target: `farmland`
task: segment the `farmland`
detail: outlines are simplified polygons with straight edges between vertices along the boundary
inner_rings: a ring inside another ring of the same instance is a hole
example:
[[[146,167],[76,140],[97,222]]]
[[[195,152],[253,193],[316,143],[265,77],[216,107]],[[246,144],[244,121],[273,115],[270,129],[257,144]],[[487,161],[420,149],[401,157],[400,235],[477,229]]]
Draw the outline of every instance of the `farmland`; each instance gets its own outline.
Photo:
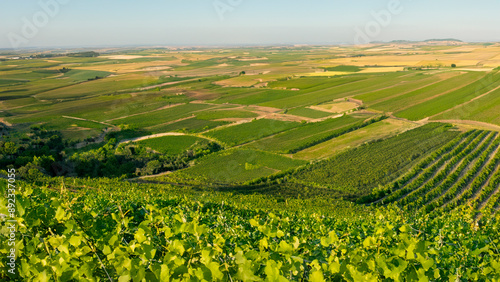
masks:
[[[312,160],[324,159],[336,155],[341,151],[356,147],[360,145],[389,137],[413,128],[418,127],[418,125],[413,123],[408,122],[395,119],[388,119],[367,126],[363,128],[326,141],[293,154],[293,158]]]
[[[17,237],[18,280],[37,281],[109,280],[116,281],[375,281],[492,281],[500,278],[498,228],[500,200],[500,43],[426,42],[373,43],[360,46],[294,46],[205,48],[163,47],[97,48],[90,53],[71,50],[26,50],[16,56],[0,49],[0,186],[4,195],[12,194],[12,181],[16,182],[16,204],[9,205],[6,197],[0,198],[0,214],[7,215],[14,206],[22,235]],[[8,232],[1,233],[0,253],[7,255]],[[5,229],[8,221],[1,219],[1,227]],[[0,272],[0,281],[10,279]]]
[[[228,151],[208,156],[198,160],[194,166],[184,170],[174,173],[173,176],[168,176],[168,178],[179,178],[188,180],[192,179],[198,181],[212,183],[241,183],[291,169],[306,163],[299,160],[293,160],[286,157],[276,155],[269,153],[251,150],[241,149],[234,149]]]
[[[448,212],[461,205],[467,204],[476,211],[476,216],[482,212],[478,211],[484,209],[484,214],[491,214],[498,205],[495,195],[495,189],[498,190],[498,168],[500,157],[498,148],[500,143],[498,132],[484,131],[471,131],[461,135],[438,151],[434,152],[432,156],[421,161],[408,173],[399,179],[377,191],[373,195],[379,197],[375,202],[380,203],[394,202],[405,209],[414,210],[421,210],[429,213],[436,214],[440,211]]]
[[[500,75],[495,72],[481,78],[481,80],[470,84],[457,90],[443,95],[420,104],[413,106],[398,113],[398,116],[412,120],[422,119],[445,111],[453,107],[469,101],[479,96],[495,90],[498,86],[498,82],[500,79]]]
[[[355,126],[359,127],[364,125],[364,122],[358,118],[353,118],[349,116],[339,118],[331,119],[315,123],[310,123],[294,129],[268,137],[245,146],[252,148],[276,152],[291,153],[314,145],[343,134]]]
[[[382,185],[392,180],[402,173],[410,168],[411,164],[423,157],[426,152],[434,150],[445,144],[458,134],[455,132],[446,132],[446,126],[438,124],[432,124],[415,129],[385,140],[371,143],[356,148],[356,149],[341,153],[325,161],[311,165],[292,175],[293,181],[314,183],[317,185],[322,185],[327,186],[332,189],[338,189],[344,191],[348,194],[353,193],[362,195],[378,184]]]
[[[193,145],[198,142],[198,143],[202,142],[206,142],[206,140],[192,136],[164,136],[166,137],[161,137],[143,140],[135,143],[150,148],[163,154],[177,155],[189,149]]]
[[[299,126],[299,123],[295,122],[266,119],[259,119],[251,122],[215,130],[205,133],[205,135],[212,137],[225,143],[231,146],[237,145],[260,139],[264,137],[282,132]]]

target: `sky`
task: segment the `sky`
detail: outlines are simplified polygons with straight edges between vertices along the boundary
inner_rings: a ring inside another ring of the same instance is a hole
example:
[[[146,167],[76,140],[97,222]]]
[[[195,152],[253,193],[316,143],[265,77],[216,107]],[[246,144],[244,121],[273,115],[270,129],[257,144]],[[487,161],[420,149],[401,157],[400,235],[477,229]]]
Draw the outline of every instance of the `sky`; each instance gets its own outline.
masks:
[[[141,0],[0,0],[0,48],[59,47],[148,46],[215,46],[238,45],[321,44],[361,44],[374,41],[409,40],[422,40],[434,38],[454,38],[471,42],[500,41],[500,0],[465,1],[459,0],[307,0]]]

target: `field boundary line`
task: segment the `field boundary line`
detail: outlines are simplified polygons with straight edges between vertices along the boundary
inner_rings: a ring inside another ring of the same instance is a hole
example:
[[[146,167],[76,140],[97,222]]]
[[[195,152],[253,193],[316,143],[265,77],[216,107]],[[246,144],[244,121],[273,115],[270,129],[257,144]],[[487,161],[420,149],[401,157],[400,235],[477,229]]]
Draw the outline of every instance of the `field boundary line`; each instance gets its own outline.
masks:
[[[105,122],[101,122],[94,120],[87,119],[83,118],[68,116],[61,116],[64,118],[78,120],[83,121],[87,121],[97,123],[104,125],[110,126],[114,128],[116,128],[116,126]]]

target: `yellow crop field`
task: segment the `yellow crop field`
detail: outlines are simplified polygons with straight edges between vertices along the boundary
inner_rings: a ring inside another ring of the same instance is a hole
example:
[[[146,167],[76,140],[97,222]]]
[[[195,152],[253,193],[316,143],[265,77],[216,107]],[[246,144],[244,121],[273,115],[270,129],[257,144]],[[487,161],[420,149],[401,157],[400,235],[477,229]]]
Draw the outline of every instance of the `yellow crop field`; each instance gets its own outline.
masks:
[[[353,102],[337,102],[335,103],[330,103],[313,106],[310,106],[311,109],[323,111],[335,113],[341,113],[349,111],[354,109],[358,107],[359,105]]]

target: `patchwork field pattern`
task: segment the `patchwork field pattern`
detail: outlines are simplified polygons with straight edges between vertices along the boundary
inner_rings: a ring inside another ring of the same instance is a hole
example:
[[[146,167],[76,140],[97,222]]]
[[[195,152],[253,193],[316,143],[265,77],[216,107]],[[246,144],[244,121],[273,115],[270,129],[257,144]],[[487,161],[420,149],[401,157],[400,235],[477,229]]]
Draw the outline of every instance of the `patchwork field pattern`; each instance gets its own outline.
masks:
[[[500,43],[466,43],[454,40],[432,40],[423,42],[398,41],[357,46],[318,46],[306,45],[194,48],[187,47],[151,48],[138,47],[97,49],[93,52],[76,53],[72,50],[48,50],[0,51],[0,191],[0,215],[9,215],[9,220],[0,220],[1,230],[8,230],[10,222],[18,221],[16,266],[20,276],[13,278],[0,271],[0,281],[356,281],[496,281],[500,279],[499,227],[500,211]],[[6,255],[13,232],[1,232],[0,249]],[[7,270],[6,260],[0,260],[0,267]]]

